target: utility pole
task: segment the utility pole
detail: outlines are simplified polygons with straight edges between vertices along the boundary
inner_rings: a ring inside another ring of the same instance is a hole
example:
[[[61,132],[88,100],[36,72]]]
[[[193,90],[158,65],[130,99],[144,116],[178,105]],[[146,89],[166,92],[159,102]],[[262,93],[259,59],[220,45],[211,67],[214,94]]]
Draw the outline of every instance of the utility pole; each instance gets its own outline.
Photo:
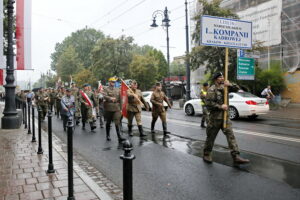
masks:
[[[188,57],[189,55],[189,32],[188,21],[188,17],[187,0],[185,0],[185,10],[186,24],[185,29],[186,27],[186,55],[185,59],[186,65],[186,96],[186,101],[190,100],[191,99],[190,92],[190,61]]]

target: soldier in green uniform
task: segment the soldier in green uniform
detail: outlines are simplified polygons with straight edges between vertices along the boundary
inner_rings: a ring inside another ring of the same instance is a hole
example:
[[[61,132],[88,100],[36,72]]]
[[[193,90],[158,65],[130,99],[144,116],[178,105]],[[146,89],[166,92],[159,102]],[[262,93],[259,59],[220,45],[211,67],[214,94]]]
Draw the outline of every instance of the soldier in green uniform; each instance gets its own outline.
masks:
[[[55,103],[55,93],[54,89],[51,88],[49,92],[49,96],[50,100],[49,104],[49,108],[51,111],[52,113],[53,111],[53,107]]]
[[[80,98],[79,90],[76,86],[76,85],[73,81],[71,84],[71,92],[75,99],[75,115],[74,113],[75,117],[76,125],[79,125],[81,116],[80,101],[79,96]]]
[[[41,88],[40,88],[35,97],[36,103],[37,106],[42,110],[41,115],[41,120],[44,120],[46,116],[48,107],[49,97],[45,91]]]
[[[155,133],[154,129],[156,121],[157,121],[158,117],[161,119],[163,128],[164,135],[166,135],[170,133],[170,132],[167,131],[166,112],[166,111],[163,104],[164,100],[168,105],[170,109],[171,107],[171,105],[168,99],[165,94],[162,90],[162,86],[161,83],[157,82],[155,86],[155,90],[153,92],[150,100],[152,104],[152,116],[151,129],[151,133]]]
[[[120,91],[119,89],[114,87],[116,80],[115,76],[109,79],[109,85],[106,89],[105,87],[103,92],[104,98],[104,109],[106,121],[106,136],[108,141],[110,141],[111,140],[110,135],[110,125],[112,121],[114,121],[117,135],[118,137],[119,142],[121,142],[125,139],[121,136],[120,129],[121,109],[121,102]]]
[[[79,100],[81,104],[82,125],[82,129],[85,129],[85,124],[87,121],[90,125],[92,133],[96,127],[95,122],[94,124],[93,111],[95,105],[96,107],[96,101],[93,93],[90,88],[90,85],[88,84],[84,84],[84,88],[83,93],[86,94],[86,95],[91,102],[92,106],[91,104],[90,106],[86,98],[82,95],[80,95]]]
[[[209,112],[209,118],[207,127],[206,131],[207,137],[205,143],[203,155],[203,159],[205,162],[212,163],[212,158],[211,154],[216,137],[220,129],[222,130],[227,139],[228,145],[234,162],[240,164],[247,163],[250,161],[239,156],[239,151],[238,147],[232,128],[232,124],[230,120],[228,115],[227,120],[227,127],[223,128],[224,111],[228,111],[228,105],[224,104],[224,87],[230,87],[227,89],[232,90],[238,90],[238,86],[234,86],[228,81],[224,81],[224,77],[223,77],[222,73],[218,72],[213,75],[213,79],[214,83],[208,90],[206,98],[206,105]]]
[[[142,92],[138,89],[138,85],[136,81],[134,79],[131,83],[130,89],[127,90],[128,102],[126,110],[127,110],[128,124],[128,132],[129,136],[133,136],[132,131],[132,122],[134,117],[135,117],[138,127],[141,138],[142,136],[146,136],[146,134],[144,134],[142,125],[141,116],[142,107],[141,109],[141,103],[145,105],[146,110],[148,110],[148,106],[146,102],[143,97]]]
[[[64,91],[65,92],[63,87],[62,87],[60,88],[59,88],[57,93],[56,96],[56,110],[57,118],[59,118],[61,110],[61,100],[64,95]]]

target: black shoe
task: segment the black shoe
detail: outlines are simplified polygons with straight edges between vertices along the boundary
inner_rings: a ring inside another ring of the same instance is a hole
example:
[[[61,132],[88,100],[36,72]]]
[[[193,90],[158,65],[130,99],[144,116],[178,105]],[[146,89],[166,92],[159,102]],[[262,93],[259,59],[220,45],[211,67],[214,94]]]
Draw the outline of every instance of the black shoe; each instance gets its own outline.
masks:
[[[201,128],[206,128],[206,127],[204,123],[205,122],[201,122]]]
[[[140,137],[143,137],[148,135],[144,133],[142,125],[139,125],[138,128],[139,129]]]
[[[132,129],[132,125],[128,125],[128,135],[132,137],[133,136]]]
[[[126,140],[127,139],[123,138],[120,132],[120,128],[119,125],[115,125],[116,131],[118,138],[119,143],[120,143]]]
[[[167,130],[167,126],[166,122],[164,122],[162,123],[163,127],[163,131],[164,135],[170,134],[171,133]]]
[[[154,128],[155,126],[155,122],[152,121],[151,124],[151,133],[154,134],[155,132]]]
[[[66,132],[66,127],[64,127],[64,131]]]
[[[82,122],[82,130],[85,130],[85,124],[86,123]]]
[[[211,162],[212,164],[212,157],[209,155],[204,155],[203,157],[203,161],[210,164]]]
[[[111,141],[110,134],[110,125],[106,124],[106,137],[107,141]]]

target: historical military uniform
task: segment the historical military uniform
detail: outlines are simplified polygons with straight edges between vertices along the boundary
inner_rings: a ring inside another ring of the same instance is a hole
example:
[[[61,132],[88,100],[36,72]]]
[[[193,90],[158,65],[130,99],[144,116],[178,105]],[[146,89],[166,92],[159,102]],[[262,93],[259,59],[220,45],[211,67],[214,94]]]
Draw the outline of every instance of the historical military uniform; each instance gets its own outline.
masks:
[[[55,103],[55,96],[56,94],[54,90],[52,89],[51,88],[49,95],[50,100],[49,104],[49,108],[51,111],[52,113],[53,111],[53,107]]]
[[[93,110],[96,105],[97,102],[96,101],[93,92],[92,92],[85,88],[89,87],[88,83],[83,86],[85,87],[84,91],[81,91],[88,97],[92,104],[92,106],[88,105],[87,106],[88,102],[87,101],[82,94],[80,95],[79,100],[81,104],[82,125],[82,128],[85,129],[85,124],[87,121],[90,125],[91,129],[92,132],[96,127],[94,120],[93,114],[94,116],[95,114]]]
[[[97,97],[98,107],[98,115],[100,123],[100,127],[103,128],[104,124],[104,97],[102,93],[100,92]]]
[[[63,121],[63,125],[64,131],[66,131],[66,127],[69,117],[74,117],[75,109],[75,99],[73,95],[64,95],[61,100],[61,114]],[[68,89],[67,89],[67,90],[71,91]]]
[[[208,118],[208,111],[206,105],[206,100],[207,90],[206,90],[203,88],[202,87],[200,94],[200,99],[201,99],[200,103],[202,107],[202,114],[201,127],[203,128],[207,127],[205,125],[205,121],[207,124]],[[207,87],[208,85],[209,84],[205,83],[204,82],[203,87]]]
[[[44,120],[46,116],[48,108],[49,97],[47,93],[40,90],[35,97],[36,99],[36,104],[38,107],[38,108],[42,110],[41,115],[41,120]]]
[[[141,136],[146,136],[146,134],[144,134],[142,125],[141,116],[142,107],[141,109],[141,104],[142,102],[147,110],[148,110],[148,107],[146,102],[143,97],[142,92],[138,89],[134,89],[132,88],[127,90],[128,102],[126,110],[127,110],[128,124],[128,133],[131,137],[132,135],[132,122],[134,117],[135,117],[138,127],[140,135]],[[135,84],[137,83],[135,82],[134,82]]]
[[[77,87],[73,87],[71,90],[71,94],[74,96],[75,102],[75,112],[74,116],[75,116],[76,125],[78,125],[80,121],[79,121],[81,117],[81,109],[80,100],[79,96],[80,98],[79,89]]]
[[[227,126],[225,129],[223,126],[224,111],[222,107],[224,103],[224,84],[220,84],[216,81],[208,90],[206,98],[206,105],[209,112],[209,118],[207,127],[206,131],[207,137],[205,143],[203,152],[204,156],[203,158],[207,163],[212,161],[211,157],[211,153],[213,148],[214,142],[219,131],[221,129],[226,137],[231,154],[234,160],[240,163],[245,163],[250,161],[245,160],[238,156],[239,152],[238,146],[232,129],[232,124],[229,118],[229,114],[227,117]],[[216,80],[221,76],[223,77],[222,73],[216,73],[213,79]],[[235,86],[229,88],[229,90],[235,90],[239,89]]]
[[[164,135],[168,134],[167,128],[166,115],[166,111],[163,104],[164,100],[168,105],[171,109],[171,107],[170,103],[164,92],[156,89],[153,92],[150,100],[152,104],[152,113],[151,132],[154,133],[155,133],[154,129],[156,121],[157,121],[158,117],[161,119],[163,128]]]
[[[56,111],[57,117],[58,119],[60,114],[61,108],[61,100],[63,96],[64,96],[63,91],[59,90],[56,95]]]
[[[116,78],[111,78],[109,79],[110,85],[106,88],[104,88],[104,94],[103,92],[105,102],[104,103],[104,110],[106,121],[106,133],[107,139],[109,142],[110,138],[110,125],[112,121],[114,121],[117,135],[120,142],[124,140],[121,135],[120,130],[121,109],[121,103],[120,90],[113,85],[116,80]]]

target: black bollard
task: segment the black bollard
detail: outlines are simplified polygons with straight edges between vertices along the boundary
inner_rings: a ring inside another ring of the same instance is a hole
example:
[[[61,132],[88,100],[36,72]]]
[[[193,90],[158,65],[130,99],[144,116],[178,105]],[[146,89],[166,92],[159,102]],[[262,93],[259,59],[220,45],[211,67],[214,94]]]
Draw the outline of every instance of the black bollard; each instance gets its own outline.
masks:
[[[37,154],[43,154],[42,144],[41,127],[41,115],[42,109],[41,111],[40,107],[38,107],[38,150]]]
[[[133,188],[132,169],[132,162],[135,157],[131,152],[133,150],[132,145],[129,141],[130,140],[125,140],[127,141],[123,142],[123,146],[124,154],[119,157],[123,160],[123,199],[126,200],[132,200],[133,198]]]
[[[28,134],[31,134],[31,130],[30,119],[30,106],[32,105],[28,104]]]
[[[73,176],[73,127],[74,125],[71,117],[69,117],[68,119],[67,128],[68,126],[67,136],[67,140],[68,158],[68,198],[66,199],[71,200],[75,200],[74,193]]]
[[[48,149],[49,155],[49,161],[47,173],[53,173],[55,172],[53,163],[52,148],[52,114],[50,109],[48,112],[48,145],[49,151]]]
[[[22,112],[23,124],[25,124],[25,112],[24,108],[25,108],[24,104],[26,104],[26,102],[22,102]]]
[[[26,102],[24,106],[26,107],[24,108],[25,114],[25,127],[23,128],[27,129],[27,105]]]
[[[32,106],[32,142],[36,142],[35,131],[35,115],[34,117],[35,110],[33,104]]]

